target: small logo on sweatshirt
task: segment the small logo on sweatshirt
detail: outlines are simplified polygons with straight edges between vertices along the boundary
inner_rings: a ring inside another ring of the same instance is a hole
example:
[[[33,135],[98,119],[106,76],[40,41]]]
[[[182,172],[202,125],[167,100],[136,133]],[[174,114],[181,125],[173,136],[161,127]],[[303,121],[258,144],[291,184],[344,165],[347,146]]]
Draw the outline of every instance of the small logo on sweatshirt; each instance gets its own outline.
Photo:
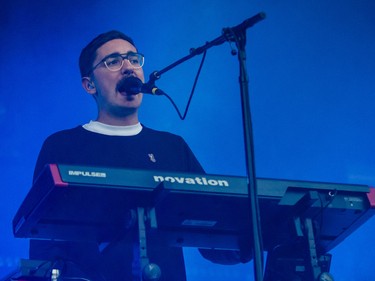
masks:
[[[154,163],[156,162],[156,158],[155,158],[154,154],[150,153],[151,154],[148,154],[150,161]]]

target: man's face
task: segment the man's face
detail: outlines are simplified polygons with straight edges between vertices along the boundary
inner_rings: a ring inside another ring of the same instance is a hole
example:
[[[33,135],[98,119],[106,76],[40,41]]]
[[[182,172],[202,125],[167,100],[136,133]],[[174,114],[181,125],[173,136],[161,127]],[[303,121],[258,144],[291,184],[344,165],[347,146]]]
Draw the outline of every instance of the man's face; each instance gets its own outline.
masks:
[[[94,84],[96,92],[94,95],[97,102],[99,111],[108,114],[121,117],[137,111],[141,103],[143,95],[141,93],[137,95],[128,95],[127,93],[118,91],[117,87],[120,81],[130,76],[136,76],[144,82],[144,74],[142,68],[135,69],[125,58],[122,68],[117,71],[111,71],[107,69],[104,63],[101,63],[93,72],[92,77],[92,81]],[[107,42],[97,49],[97,55],[93,65],[95,65],[107,56],[115,53],[124,54],[131,52],[137,52],[136,48],[130,43],[122,39],[115,39]]]

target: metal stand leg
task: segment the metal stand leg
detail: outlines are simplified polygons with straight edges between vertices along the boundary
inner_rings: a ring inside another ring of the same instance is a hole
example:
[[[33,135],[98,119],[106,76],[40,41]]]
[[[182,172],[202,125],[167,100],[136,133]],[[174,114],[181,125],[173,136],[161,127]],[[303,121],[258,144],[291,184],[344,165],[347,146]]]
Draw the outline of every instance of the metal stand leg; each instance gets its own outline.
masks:
[[[331,259],[331,255],[327,254],[319,256],[316,248],[315,237],[313,227],[312,218],[306,218],[304,222],[305,222],[305,229],[306,233],[305,233],[307,240],[307,246],[309,255],[307,264],[308,265],[310,276],[308,280],[317,281],[333,281],[333,277],[328,273],[330,265]]]
[[[145,221],[147,220],[147,215],[144,207],[137,207],[138,229],[138,236],[134,243],[133,256],[133,281],[158,281],[161,275],[161,271],[158,265],[149,262],[149,259],[147,253],[147,233]]]
[[[296,231],[295,243],[284,245],[280,245],[276,247],[268,253],[267,262],[264,281],[334,281],[333,277],[329,273],[331,258],[330,254],[319,255],[318,251],[316,248],[316,243],[313,226],[313,222],[311,218],[306,218],[302,219],[299,217],[294,220]]]

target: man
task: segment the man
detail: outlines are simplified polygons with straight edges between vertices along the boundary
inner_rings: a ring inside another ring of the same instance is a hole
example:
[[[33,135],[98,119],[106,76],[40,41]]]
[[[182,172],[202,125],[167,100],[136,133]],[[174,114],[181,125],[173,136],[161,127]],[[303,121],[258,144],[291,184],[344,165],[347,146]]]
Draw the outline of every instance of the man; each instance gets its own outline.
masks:
[[[161,170],[191,173],[204,173],[203,169],[188,146],[182,138],[171,133],[156,131],[146,127],[138,121],[138,111],[142,101],[143,94],[130,94],[122,90],[120,86],[127,77],[136,77],[144,81],[143,65],[144,61],[143,55],[139,53],[132,39],[119,31],[109,31],[98,36],[82,50],[79,60],[83,89],[95,99],[99,111],[96,120],[75,128],[58,132],[52,135],[46,139],[39,154],[34,173],[34,181],[45,165],[53,163],[62,164]],[[64,273],[67,278],[85,278],[97,281],[133,280],[132,271],[133,249],[131,233],[114,241],[108,247],[101,251],[95,243],[85,243],[32,240],[30,246],[30,258],[43,260],[64,261]],[[165,247],[152,237],[148,237],[148,254],[150,261],[156,263],[161,269],[161,281],[186,281],[184,261],[181,248]],[[236,252],[224,251],[225,263],[239,262],[241,257]],[[202,251],[203,255],[212,260],[220,259],[218,252]]]
[[[139,123],[138,116],[138,110],[141,104],[143,94],[132,95],[119,91],[119,85],[127,78],[131,76],[137,77],[144,81],[143,67],[144,60],[143,55],[139,54],[131,38],[117,31],[111,31],[100,35],[91,42],[87,47],[82,50],[79,61],[83,87],[86,92],[94,97],[98,108],[98,115],[96,120],[70,130],[59,132],[47,138],[41,150],[35,169],[34,176],[38,175],[45,164],[49,163],[112,166],[117,166],[125,168],[146,169],[169,170],[189,172],[203,172],[202,168],[187,145],[181,137],[174,135],[149,129]]]

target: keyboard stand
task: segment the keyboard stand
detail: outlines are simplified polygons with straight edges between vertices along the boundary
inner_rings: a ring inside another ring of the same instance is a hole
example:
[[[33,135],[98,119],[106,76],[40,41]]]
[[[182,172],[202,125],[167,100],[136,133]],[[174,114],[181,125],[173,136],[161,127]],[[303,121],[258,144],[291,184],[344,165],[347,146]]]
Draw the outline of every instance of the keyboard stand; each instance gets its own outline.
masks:
[[[158,281],[161,275],[161,271],[158,265],[150,262],[147,253],[147,237],[146,222],[150,223],[151,227],[156,224],[155,217],[148,214],[148,210],[143,207],[138,207],[136,213],[137,211],[138,231],[138,237],[135,238],[133,250],[133,265],[132,269],[133,277],[133,281]]]
[[[333,277],[329,272],[331,260],[331,255],[327,253],[321,254],[317,247],[316,240],[318,236],[315,233],[319,231],[319,226],[317,226],[317,221],[313,219],[317,214],[309,211],[314,203],[319,199],[319,194],[315,191],[308,191],[305,195],[295,206],[293,214],[300,214],[289,217],[293,222],[291,226],[294,230],[294,235],[291,235],[291,239],[289,243],[277,245],[268,252],[264,281],[271,281],[275,280],[284,281],[290,280],[317,281],[333,281]]]

